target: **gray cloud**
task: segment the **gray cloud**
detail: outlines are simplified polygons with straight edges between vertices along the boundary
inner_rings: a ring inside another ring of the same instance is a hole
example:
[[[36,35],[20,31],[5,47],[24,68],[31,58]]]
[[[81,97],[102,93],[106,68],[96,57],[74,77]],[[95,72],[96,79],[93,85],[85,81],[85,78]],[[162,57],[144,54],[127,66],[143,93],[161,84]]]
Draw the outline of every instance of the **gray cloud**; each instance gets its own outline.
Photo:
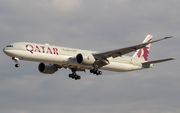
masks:
[[[57,113],[61,112],[66,113],[75,112],[100,113],[118,112],[129,113],[180,113],[179,101],[180,92],[179,88],[180,84],[179,69],[179,32],[180,14],[179,1],[175,0],[170,1],[166,0],[153,1],[149,0],[144,1],[138,0],[134,1],[130,0],[108,0],[98,1],[93,0],[89,1],[79,0],[39,0],[33,1],[23,0],[0,0],[0,38],[1,36],[0,47],[3,49],[6,45],[14,42],[25,41],[43,43],[48,43],[61,46],[103,51],[115,49],[141,43],[147,34],[153,34],[155,39],[173,35],[175,38],[153,44],[149,56],[149,60],[171,57],[176,57],[177,60],[155,65],[152,69],[123,73],[119,73],[104,71],[102,76],[92,76],[89,72],[85,73],[79,72],[82,76],[82,80],[76,81],[68,78],[69,70],[62,69],[52,75],[44,75],[38,72],[37,67],[39,63],[20,61],[21,67],[17,69],[14,68],[14,62],[1,51],[0,58],[1,63],[0,82],[0,112],[9,113],[50,113],[48,112]]]

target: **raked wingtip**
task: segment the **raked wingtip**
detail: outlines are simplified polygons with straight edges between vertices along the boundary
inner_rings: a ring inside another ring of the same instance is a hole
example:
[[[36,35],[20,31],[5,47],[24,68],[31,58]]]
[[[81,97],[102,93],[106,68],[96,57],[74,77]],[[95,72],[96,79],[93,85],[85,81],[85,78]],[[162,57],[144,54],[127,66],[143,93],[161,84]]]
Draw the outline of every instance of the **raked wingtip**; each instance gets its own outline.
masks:
[[[170,37],[165,37],[165,39],[172,38],[174,36],[168,36]]]

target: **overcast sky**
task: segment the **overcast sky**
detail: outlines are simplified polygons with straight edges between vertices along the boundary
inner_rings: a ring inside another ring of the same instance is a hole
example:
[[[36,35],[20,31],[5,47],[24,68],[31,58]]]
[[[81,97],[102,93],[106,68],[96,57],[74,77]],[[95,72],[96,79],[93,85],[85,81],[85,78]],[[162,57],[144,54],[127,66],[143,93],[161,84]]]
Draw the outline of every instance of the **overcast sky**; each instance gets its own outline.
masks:
[[[179,59],[180,53],[180,6],[179,8],[180,1],[175,0],[93,0],[0,0],[0,46],[1,50],[7,45],[11,43],[24,41],[28,42],[45,43],[62,46],[99,51],[102,52],[129,46],[141,43],[148,34],[152,34],[154,40],[168,36],[174,36],[174,38],[152,44],[150,54],[148,60],[155,60],[163,58],[175,57],[176,60],[158,64],[154,68],[131,72],[122,73],[103,71],[103,76],[97,76],[90,74],[88,70],[86,73],[82,72],[77,72],[82,76],[82,80],[76,81],[68,78],[69,70],[62,69],[52,75],[45,75],[40,73],[37,68],[39,63],[34,62],[20,61],[21,68],[15,69],[15,62],[1,51],[0,54],[0,112],[3,113],[180,113],[180,76],[179,71],[180,63]]]

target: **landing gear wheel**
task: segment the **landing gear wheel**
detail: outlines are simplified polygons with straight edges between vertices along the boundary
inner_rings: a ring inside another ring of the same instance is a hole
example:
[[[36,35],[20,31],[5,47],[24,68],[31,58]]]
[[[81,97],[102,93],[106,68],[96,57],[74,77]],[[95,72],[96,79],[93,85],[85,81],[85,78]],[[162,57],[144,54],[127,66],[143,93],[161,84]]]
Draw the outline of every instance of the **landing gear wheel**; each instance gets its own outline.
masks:
[[[73,78],[76,80],[82,79],[81,78],[81,76],[77,75]]]
[[[78,80],[76,75],[75,80]]]
[[[97,69],[93,69],[93,74],[97,74],[98,69],[97,71]]]
[[[99,70],[96,70],[96,75],[99,75]]]
[[[69,78],[72,78],[72,74],[69,74]]]
[[[77,79],[81,79],[81,76],[77,76]]]
[[[93,73],[93,69],[92,70],[91,68],[90,73]]]
[[[99,75],[102,75],[102,71],[99,71]]]
[[[17,69],[20,65],[19,64],[15,64],[15,66]]]

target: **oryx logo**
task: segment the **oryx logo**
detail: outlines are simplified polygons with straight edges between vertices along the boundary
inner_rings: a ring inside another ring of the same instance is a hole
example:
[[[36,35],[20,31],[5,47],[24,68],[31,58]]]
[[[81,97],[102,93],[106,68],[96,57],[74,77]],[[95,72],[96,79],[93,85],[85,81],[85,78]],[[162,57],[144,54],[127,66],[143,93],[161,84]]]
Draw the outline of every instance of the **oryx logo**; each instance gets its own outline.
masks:
[[[147,61],[149,53],[149,52],[150,47],[148,43],[146,46],[145,44],[145,47],[140,49],[137,54],[138,57],[142,57],[140,56],[144,57],[145,61]],[[146,42],[150,42],[152,39],[151,37],[151,39]],[[142,54],[142,52],[143,52],[143,53]]]
[[[89,60],[90,58],[88,55],[87,59]]]

